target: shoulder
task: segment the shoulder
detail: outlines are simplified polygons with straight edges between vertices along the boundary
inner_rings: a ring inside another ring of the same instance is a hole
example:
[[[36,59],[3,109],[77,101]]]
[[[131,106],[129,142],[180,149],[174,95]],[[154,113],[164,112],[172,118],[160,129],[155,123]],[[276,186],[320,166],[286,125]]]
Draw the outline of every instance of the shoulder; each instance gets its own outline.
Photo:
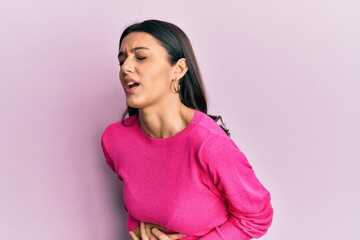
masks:
[[[240,151],[240,150],[234,141],[228,136],[225,134],[213,133],[209,135],[203,143],[201,147],[199,152],[203,157],[210,158],[216,157],[220,155],[222,156],[229,155],[231,152],[236,151]]]
[[[202,117],[198,124],[198,129],[197,133],[202,136],[202,140],[199,149],[198,154],[198,158],[202,166],[216,165],[220,166],[224,166],[224,164],[232,164],[236,162],[241,161],[247,164],[248,161],[245,155],[236,144],[211,117],[204,113],[201,113]]]
[[[197,118],[196,122],[197,126],[197,134],[203,137],[203,141],[204,140],[210,136],[213,135],[226,136],[227,138],[227,135],[223,130],[218,124],[218,123],[214,121],[211,117],[206,114],[202,112],[197,110]]]
[[[238,147],[232,139],[226,135],[213,134],[206,139],[201,146],[198,152],[197,158],[201,167],[205,172],[211,176],[218,176],[215,174],[220,174],[228,171],[232,171],[236,168],[253,169],[249,162],[246,156]]]
[[[198,112],[197,127],[195,133],[197,133],[192,136],[196,137],[199,142],[201,142],[198,154],[202,156],[200,157],[207,156],[212,156],[212,157],[220,155],[224,155],[224,151],[231,151],[231,152],[235,151],[239,152],[240,151],[236,144],[212,118],[206,114],[202,112]]]
[[[209,116],[207,114],[197,110],[195,122],[196,126],[195,130],[192,135],[195,138],[199,141],[200,141],[202,146],[204,146],[210,144],[214,141],[232,141],[230,138],[219,125],[217,122],[216,122]]]
[[[110,124],[104,129],[101,139],[102,142],[107,141],[111,141],[111,140],[120,138],[127,135],[132,131],[136,122],[136,117],[134,114],[133,116],[126,118],[125,118],[123,122],[121,120]]]

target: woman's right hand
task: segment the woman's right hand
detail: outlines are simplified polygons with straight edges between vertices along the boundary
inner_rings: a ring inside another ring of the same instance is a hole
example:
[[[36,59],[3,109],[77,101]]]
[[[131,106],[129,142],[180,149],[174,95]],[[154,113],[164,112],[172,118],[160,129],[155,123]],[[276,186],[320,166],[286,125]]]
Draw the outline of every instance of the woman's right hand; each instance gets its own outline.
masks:
[[[169,234],[163,233],[165,232],[160,231],[160,229],[164,231],[167,229],[163,227],[155,224],[141,222],[139,226],[136,227],[134,231],[130,231],[129,233],[132,239],[133,240],[173,240],[180,239],[186,236],[186,235],[178,233]]]

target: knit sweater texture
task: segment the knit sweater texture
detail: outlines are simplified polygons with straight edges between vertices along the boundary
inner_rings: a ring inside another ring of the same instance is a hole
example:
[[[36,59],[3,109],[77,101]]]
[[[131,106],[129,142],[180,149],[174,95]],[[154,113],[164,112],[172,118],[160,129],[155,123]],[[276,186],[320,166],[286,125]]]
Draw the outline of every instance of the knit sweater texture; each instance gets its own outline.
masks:
[[[123,183],[124,206],[128,214],[128,231],[134,230],[140,221],[153,223],[166,227],[167,233],[178,232],[188,235],[182,239],[191,240],[195,239],[208,240],[246,240],[263,236],[271,225],[273,214],[269,193],[257,178],[247,158],[230,137],[205,113],[195,110],[193,119],[183,130],[168,138],[154,138],[146,134],[141,128],[136,115],[129,117],[125,119],[125,126],[120,122],[111,123],[105,130],[101,139],[102,148],[105,156],[105,161]]]

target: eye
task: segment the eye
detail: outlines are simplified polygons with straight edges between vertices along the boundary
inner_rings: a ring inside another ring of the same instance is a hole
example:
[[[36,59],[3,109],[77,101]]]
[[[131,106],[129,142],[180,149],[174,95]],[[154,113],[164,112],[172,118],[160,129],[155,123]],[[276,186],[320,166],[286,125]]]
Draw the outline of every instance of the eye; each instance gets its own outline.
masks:
[[[136,59],[140,61],[144,60],[148,57],[145,57],[137,56]],[[126,59],[119,59],[119,66],[122,66]]]
[[[125,58],[124,59],[123,57],[118,59],[119,61],[119,66],[122,66],[125,61]]]
[[[142,55],[138,54],[135,55],[135,56],[137,60],[141,61],[146,59],[146,57]]]

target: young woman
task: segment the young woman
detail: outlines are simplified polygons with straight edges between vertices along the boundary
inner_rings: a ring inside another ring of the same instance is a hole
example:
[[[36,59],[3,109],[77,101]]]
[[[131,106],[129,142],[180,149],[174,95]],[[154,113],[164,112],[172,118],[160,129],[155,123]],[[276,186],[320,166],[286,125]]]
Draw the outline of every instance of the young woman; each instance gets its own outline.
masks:
[[[273,212],[269,193],[259,181],[247,159],[232,140],[220,117],[207,114],[207,105],[204,88],[199,69],[190,41],[181,29],[170,23],[157,20],[148,20],[125,28],[120,39],[118,58],[120,65],[119,77],[126,96],[127,109],[124,113],[122,121],[110,124],[105,130],[101,140],[106,162],[124,184],[124,206],[128,213],[128,229],[132,240],[168,239],[239,240],[263,236],[271,224]],[[221,124],[216,123],[220,118]]]

